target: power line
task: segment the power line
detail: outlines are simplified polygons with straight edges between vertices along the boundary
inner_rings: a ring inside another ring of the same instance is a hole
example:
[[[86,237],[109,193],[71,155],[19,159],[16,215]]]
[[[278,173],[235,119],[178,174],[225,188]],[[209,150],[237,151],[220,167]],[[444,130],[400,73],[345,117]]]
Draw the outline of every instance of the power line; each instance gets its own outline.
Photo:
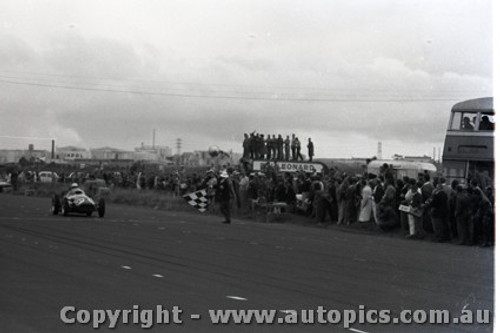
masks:
[[[3,80],[0,79],[0,83],[16,85],[31,86],[81,91],[107,92],[110,93],[123,93],[140,95],[161,96],[187,98],[220,99],[243,100],[277,101],[282,102],[334,102],[385,103],[421,102],[443,102],[456,101],[456,98],[410,98],[388,99],[367,99],[341,98],[317,98],[295,97],[281,97],[277,96],[269,97],[216,95],[188,94],[144,91],[138,90],[111,89],[73,86],[69,85],[42,83],[21,81]]]
[[[228,84],[208,82],[203,83],[201,82],[177,81],[163,80],[156,80],[136,78],[129,79],[97,77],[95,76],[75,75],[48,73],[30,72],[10,71],[0,70],[0,73],[4,73],[26,75],[24,74],[30,75],[54,77],[58,77],[70,80],[74,78],[102,81],[114,81],[127,83],[134,82],[162,83],[174,85],[202,86],[209,87],[226,87],[259,88],[259,89],[264,87],[261,85],[248,85]],[[272,86],[274,87],[267,87],[277,90],[299,90],[303,91],[305,90],[309,91],[313,90],[320,91],[331,91],[332,88],[296,87]],[[470,90],[464,90],[450,89],[448,90],[440,90],[439,93],[467,93],[472,91]],[[399,89],[398,91],[408,91],[413,93],[421,91],[422,92],[428,91],[428,89],[421,89],[409,88],[411,89],[403,90]],[[387,90],[379,88],[378,89],[370,88],[363,91],[378,92]],[[334,88],[335,91],[350,91],[353,89],[345,88]],[[9,78],[25,80],[27,78],[20,77],[6,77]],[[484,92],[481,90],[477,90],[477,92]],[[177,88],[168,88],[172,90]]]

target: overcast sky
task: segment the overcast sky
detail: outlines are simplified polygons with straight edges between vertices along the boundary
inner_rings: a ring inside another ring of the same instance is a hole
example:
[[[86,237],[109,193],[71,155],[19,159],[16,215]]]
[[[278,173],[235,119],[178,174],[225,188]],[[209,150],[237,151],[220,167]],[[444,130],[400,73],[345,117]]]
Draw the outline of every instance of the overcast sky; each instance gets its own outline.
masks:
[[[156,128],[156,144],[174,147],[176,138],[182,138],[182,151],[205,150],[216,144],[222,149],[240,151],[243,133],[254,131],[267,134],[296,134],[304,143],[310,136],[315,143],[318,157],[365,157],[377,155],[377,142],[382,142],[384,158],[396,153],[407,155],[432,155],[434,147],[442,147],[451,107],[456,103],[471,98],[492,96],[493,26],[491,0],[225,0],[32,0],[0,0],[0,148],[25,148],[31,142],[39,149],[50,149],[50,138],[55,138],[58,146],[72,145],[87,148],[108,146],[130,150],[144,142],[150,145]]]

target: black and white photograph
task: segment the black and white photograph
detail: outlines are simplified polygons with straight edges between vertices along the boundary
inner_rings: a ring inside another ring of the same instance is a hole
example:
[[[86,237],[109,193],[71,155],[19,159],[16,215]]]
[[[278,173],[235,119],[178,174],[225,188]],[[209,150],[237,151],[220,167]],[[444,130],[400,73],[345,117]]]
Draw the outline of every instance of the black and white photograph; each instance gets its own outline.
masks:
[[[489,0],[0,0],[0,332],[27,333],[64,332],[341,332],[352,333],[419,332],[495,332],[495,142],[498,51],[498,4]]]

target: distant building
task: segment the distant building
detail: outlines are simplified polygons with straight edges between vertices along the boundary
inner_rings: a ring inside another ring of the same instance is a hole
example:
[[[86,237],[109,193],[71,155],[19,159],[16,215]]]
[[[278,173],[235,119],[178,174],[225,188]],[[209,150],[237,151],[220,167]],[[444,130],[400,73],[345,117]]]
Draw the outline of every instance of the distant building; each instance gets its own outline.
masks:
[[[110,147],[103,147],[99,148],[91,149],[91,159],[104,161],[115,160],[135,160],[135,152],[131,151],[126,151]]]
[[[172,150],[170,147],[166,146],[157,146],[159,145],[151,146],[145,145],[142,143],[140,147],[136,147],[134,150],[138,153],[146,153],[150,155],[156,155],[159,160],[163,160],[167,157],[171,157],[172,155]]]
[[[34,145],[30,144],[28,148],[24,150],[22,149],[11,150],[7,149],[0,150],[0,164],[13,163],[18,163],[21,158],[24,158],[29,161],[46,161],[50,155],[50,152],[43,150],[38,150],[34,149]]]
[[[57,147],[55,151],[56,157],[56,159],[71,161],[85,159],[90,159],[91,157],[91,153],[90,151],[86,149],[73,146],[66,146],[64,147]]]
[[[405,156],[402,160],[414,162],[428,163],[432,163],[434,162],[433,158],[429,156],[424,155],[422,156]]]

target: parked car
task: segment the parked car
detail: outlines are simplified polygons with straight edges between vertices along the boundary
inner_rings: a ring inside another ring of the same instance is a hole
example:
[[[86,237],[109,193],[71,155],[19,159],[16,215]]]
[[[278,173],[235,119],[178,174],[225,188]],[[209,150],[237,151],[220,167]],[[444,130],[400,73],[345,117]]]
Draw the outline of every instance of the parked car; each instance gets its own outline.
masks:
[[[56,182],[59,178],[59,176],[57,174],[57,173],[50,171],[40,171],[38,174],[38,176],[39,182],[43,183],[47,183]]]
[[[11,183],[4,179],[0,178],[0,193],[4,191],[5,190],[7,192],[12,190],[12,186]]]

